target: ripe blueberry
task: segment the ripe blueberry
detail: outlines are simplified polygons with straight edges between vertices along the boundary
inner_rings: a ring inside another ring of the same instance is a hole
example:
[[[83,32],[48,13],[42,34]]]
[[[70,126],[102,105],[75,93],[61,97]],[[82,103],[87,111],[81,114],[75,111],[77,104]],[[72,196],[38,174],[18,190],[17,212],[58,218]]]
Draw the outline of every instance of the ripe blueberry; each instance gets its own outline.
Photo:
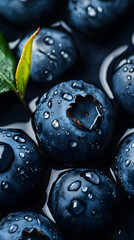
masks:
[[[71,37],[67,32],[62,30],[58,30],[54,28],[41,28],[40,32],[36,38],[34,39],[32,55],[32,64],[31,69],[30,76],[32,80],[39,83],[46,84],[51,81],[51,82],[58,79],[70,69],[73,65],[76,59],[76,49],[73,41]],[[24,46],[26,42],[31,35],[31,33],[28,33],[22,40],[18,46],[17,53],[18,57],[20,57]]]
[[[56,181],[53,185],[50,193],[49,202],[49,207],[52,214],[57,224],[63,228],[63,229],[72,231],[78,233],[92,233],[96,231],[101,230],[109,224],[112,218],[112,210],[115,206],[116,200],[116,192],[115,187],[112,181],[105,175],[101,172],[97,170],[89,169],[74,169],[61,175]]]
[[[40,214],[28,211],[25,211],[21,212],[17,212],[10,214],[3,219],[0,223],[0,239],[3,240],[29,240],[43,240],[47,239],[52,240],[56,238],[57,240],[61,240],[62,238],[59,232],[59,231],[53,222],[52,222],[46,217]]]
[[[72,80],[70,81],[64,82],[57,85],[51,89],[41,97],[34,114],[34,127],[36,132],[37,138],[41,147],[46,149],[60,160],[64,162],[77,162],[86,160],[90,161],[96,157],[103,152],[110,143],[112,136],[114,128],[114,114],[113,109],[111,103],[106,95],[99,89],[94,86],[87,83],[81,80]]]

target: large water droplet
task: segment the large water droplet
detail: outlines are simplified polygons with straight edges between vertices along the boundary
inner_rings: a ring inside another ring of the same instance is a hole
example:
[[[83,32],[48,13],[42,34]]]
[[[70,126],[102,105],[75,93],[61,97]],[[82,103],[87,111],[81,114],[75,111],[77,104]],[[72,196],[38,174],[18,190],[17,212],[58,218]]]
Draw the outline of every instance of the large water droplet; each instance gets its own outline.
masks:
[[[92,172],[86,172],[85,175],[86,180],[93,184],[97,185],[97,183],[98,185],[100,181],[99,178],[96,173]]]
[[[54,119],[52,123],[52,127],[56,129],[60,128],[59,127],[59,123],[58,119]]]
[[[80,189],[81,185],[81,181],[78,180],[74,182],[69,185],[68,188],[69,191],[78,191]]]
[[[48,45],[53,45],[54,43],[54,39],[52,37],[49,36],[45,37],[44,41],[45,39],[45,44]]]
[[[14,224],[10,226],[8,232],[11,233],[11,234],[16,232],[18,228],[18,225]]]
[[[67,93],[65,93],[64,95],[63,93],[63,98],[64,100],[71,101],[73,98],[71,94]]]
[[[27,142],[25,141],[27,140],[23,139],[25,138],[19,135],[14,135],[13,138],[16,142],[23,143]]]
[[[76,199],[72,201],[69,209],[68,209],[71,214],[74,215],[78,215],[82,213],[86,208],[86,206],[84,202],[78,199]]]

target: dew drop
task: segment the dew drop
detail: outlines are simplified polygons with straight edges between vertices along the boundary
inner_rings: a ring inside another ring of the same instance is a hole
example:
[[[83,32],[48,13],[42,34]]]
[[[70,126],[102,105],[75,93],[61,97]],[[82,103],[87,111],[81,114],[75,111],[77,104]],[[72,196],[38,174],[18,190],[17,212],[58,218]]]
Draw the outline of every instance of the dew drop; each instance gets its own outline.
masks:
[[[131,161],[128,159],[125,161],[126,167],[128,167],[129,166]]]
[[[46,81],[52,81],[53,79],[53,74],[50,72],[46,70],[45,73],[45,77]]]
[[[72,86],[74,89],[78,89],[82,90],[83,88],[83,83],[78,82],[74,82],[73,84],[72,82]]]
[[[90,192],[88,195],[89,199],[92,199],[93,197],[93,196]]]
[[[85,203],[82,201],[78,199],[76,199],[72,201],[71,204],[69,211],[70,211],[72,215],[78,215],[82,213],[86,208]]]
[[[59,123],[58,119],[54,119],[52,123],[52,127],[56,129],[60,128],[59,127]]]
[[[73,98],[71,94],[67,93],[65,93],[64,95],[63,93],[63,98],[64,100],[71,101]]]
[[[87,192],[88,188],[87,186],[82,186],[81,190],[83,191],[81,192]]]
[[[86,172],[85,175],[86,180],[96,185],[99,184],[100,181],[99,178],[96,173],[92,172]]]
[[[88,15],[91,17],[96,17],[97,13],[95,9],[96,8],[94,8],[90,6],[88,6],[87,11]]]
[[[23,158],[25,157],[25,154],[22,152],[20,152],[19,155],[22,159]]]
[[[1,184],[2,189],[7,190],[9,187],[9,183],[5,181],[2,181]]]
[[[132,146],[133,149],[134,147],[134,141],[131,146]]]
[[[72,148],[76,148],[77,146],[77,142],[75,141],[71,141],[70,144],[71,149]]]
[[[31,217],[27,215],[23,218],[27,221],[30,222],[33,220],[32,217]]]
[[[47,110],[46,113],[45,111],[43,115],[45,119],[48,119],[50,116],[50,114]]]
[[[67,59],[69,55],[68,54],[67,52],[63,51],[61,51],[61,54],[63,58]]]
[[[37,220],[37,223],[40,227],[42,225],[41,221],[38,217],[36,220]]]
[[[17,170],[20,175],[24,175],[25,174],[25,170],[21,167],[20,166]]]
[[[11,234],[16,232],[18,228],[18,225],[14,224],[10,226],[8,232],[11,233]]]
[[[54,43],[54,39],[52,37],[49,36],[45,37],[44,41],[45,39],[45,44],[48,45],[53,45]]]
[[[51,108],[52,108],[52,103],[51,99],[48,103],[48,107]]]
[[[74,182],[69,185],[68,188],[69,191],[78,191],[80,189],[81,185],[81,181],[78,181],[78,180]]]
[[[23,139],[25,138],[18,135],[14,135],[13,138],[16,142],[23,143],[27,142],[25,141],[27,140]]]

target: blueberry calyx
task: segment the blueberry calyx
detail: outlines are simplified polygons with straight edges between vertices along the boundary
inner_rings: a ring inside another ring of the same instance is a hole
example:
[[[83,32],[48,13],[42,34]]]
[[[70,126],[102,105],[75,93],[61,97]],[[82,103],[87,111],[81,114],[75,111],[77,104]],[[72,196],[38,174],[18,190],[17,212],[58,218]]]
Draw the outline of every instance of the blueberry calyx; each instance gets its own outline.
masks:
[[[50,239],[46,236],[39,230],[35,228],[33,229],[28,229],[27,231],[27,229],[22,232],[22,239],[19,240],[31,239],[31,237],[35,238],[36,239],[40,238],[38,239],[43,240],[48,240]]]
[[[14,159],[14,152],[12,148],[9,144],[2,142],[0,142],[0,173],[5,171],[9,168],[12,163]]]
[[[101,103],[97,100],[91,95],[86,95],[85,97],[81,96],[76,96],[75,101],[75,103],[71,103],[69,107],[66,112],[68,117],[78,126],[76,127],[80,126],[88,131],[90,131],[96,129],[100,124],[103,117],[103,112],[101,108]]]

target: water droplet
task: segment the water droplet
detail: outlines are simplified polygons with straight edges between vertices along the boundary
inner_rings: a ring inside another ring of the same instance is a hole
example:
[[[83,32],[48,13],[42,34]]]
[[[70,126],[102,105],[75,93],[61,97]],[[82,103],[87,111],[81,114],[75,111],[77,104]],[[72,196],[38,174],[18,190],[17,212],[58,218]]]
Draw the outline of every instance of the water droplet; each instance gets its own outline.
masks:
[[[81,192],[87,192],[88,188],[87,186],[82,186],[81,190],[83,191]]]
[[[88,6],[87,11],[88,15],[91,17],[96,17],[97,13],[95,9],[96,8],[91,7],[93,6]]]
[[[76,148],[77,146],[77,142],[75,141],[71,141],[70,144],[71,149],[72,148]]]
[[[50,116],[50,114],[47,110],[46,113],[45,111],[43,115],[45,119],[48,119]]]
[[[103,11],[102,7],[98,6],[97,9],[99,13],[102,13]]]
[[[128,68],[126,67],[124,67],[123,71],[126,72],[128,71]]]
[[[61,51],[61,56],[62,54],[63,58],[67,59],[69,55],[68,54],[67,52],[63,51]]]
[[[17,170],[20,175],[24,175],[25,171],[22,167],[19,167]]]
[[[69,211],[70,211],[72,215],[78,215],[82,213],[86,208],[85,203],[82,201],[78,199],[76,201],[76,199],[72,201],[71,204]]]
[[[56,129],[60,128],[59,127],[59,123],[58,119],[54,119],[52,123],[52,127]]]
[[[9,183],[5,181],[2,181],[1,184],[2,189],[7,190],[9,187]]]
[[[131,80],[132,78],[129,74],[127,77],[128,80]]]
[[[30,222],[33,220],[32,217],[31,217],[27,215],[23,218],[27,221]]]
[[[50,81],[53,80],[53,74],[50,72],[46,70],[45,73],[45,77],[46,81]]]
[[[92,172],[86,172],[85,174],[86,180],[96,185],[99,184],[100,181],[99,178],[96,173]]]
[[[27,142],[26,141],[24,138],[24,137],[18,135],[14,135],[13,138],[16,142],[23,143]]]
[[[78,82],[74,82],[72,85],[73,88],[82,90],[83,88],[83,83]]]
[[[41,221],[38,217],[36,220],[37,220],[37,223],[40,227],[42,225]]]
[[[63,93],[63,98],[64,100],[71,101],[73,98],[71,94],[67,93],[65,93],[64,95]]]
[[[128,159],[125,161],[126,167],[128,167],[131,161]]]
[[[52,107],[52,103],[51,99],[48,103],[48,107],[51,108]]]
[[[56,89],[54,92],[54,95],[57,95],[58,93],[58,91]]]
[[[16,232],[18,228],[18,225],[14,224],[10,226],[8,232],[11,233],[11,234]]]
[[[81,181],[78,180],[74,182],[69,185],[68,188],[69,191],[78,191],[76,190],[80,189],[81,185]]]
[[[44,41],[45,39],[45,44],[48,45],[53,45],[54,43],[54,39],[52,37],[49,36],[45,37]]]
[[[25,154],[22,152],[20,152],[19,155],[22,159],[23,158],[25,157]]]
[[[132,146],[133,149],[134,147],[134,141],[131,146]]]
[[[125,151],[127,152],[125,153],[129,152],[130,149],[128,148],[127,147]]]
[[[92,199],[93,197],[93,196],[90,192],[88,195],[89,199]]]

